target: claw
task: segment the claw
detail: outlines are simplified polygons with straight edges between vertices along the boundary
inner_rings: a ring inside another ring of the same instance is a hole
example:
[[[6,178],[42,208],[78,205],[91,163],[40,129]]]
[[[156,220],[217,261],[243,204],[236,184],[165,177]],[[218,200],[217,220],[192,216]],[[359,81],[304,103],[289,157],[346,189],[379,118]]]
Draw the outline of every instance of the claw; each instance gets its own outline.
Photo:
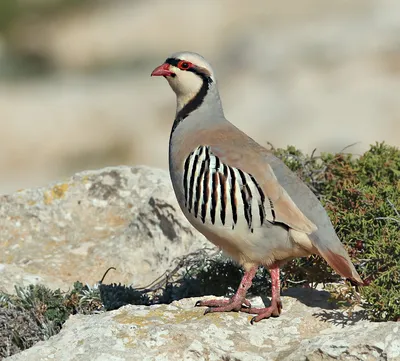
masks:
[[[245,299],[242,304],[244,304],[246,308],[251,308],[251,302],[249,300]]]
[[[266,319],[272,317],[279,317],[282,309],[282,304],[280,300],[273,302],[271,306],[266,308],[258,308],[242,309],[243,312],[258,314],[252,318],[250,322],[252,325],[257,322],[261,321],[262,319]]]
[[[204,315],[205,315],[209,313],[212,313],[212,309],[213,308],[209,307],[205,310]]]

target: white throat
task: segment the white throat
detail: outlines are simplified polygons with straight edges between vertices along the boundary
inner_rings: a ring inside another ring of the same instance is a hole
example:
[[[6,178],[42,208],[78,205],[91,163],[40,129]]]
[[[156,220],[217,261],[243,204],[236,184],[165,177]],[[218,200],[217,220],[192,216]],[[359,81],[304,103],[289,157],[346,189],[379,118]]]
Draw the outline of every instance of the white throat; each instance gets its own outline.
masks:
[[[197,95],[201,88],[203,84],[202,79],[197,75],[191,72],[185,71],[181,71],[177,69],[175,77],[168,77],[167,79],[171,87],[175,93],[177,98],[177,113]]]
[[[195,97],[197,93],[200,89],[198,91],[193,93],[187,94],[177,94],[177,101],[176,114],[178,114],[181,109],[187,104]]]

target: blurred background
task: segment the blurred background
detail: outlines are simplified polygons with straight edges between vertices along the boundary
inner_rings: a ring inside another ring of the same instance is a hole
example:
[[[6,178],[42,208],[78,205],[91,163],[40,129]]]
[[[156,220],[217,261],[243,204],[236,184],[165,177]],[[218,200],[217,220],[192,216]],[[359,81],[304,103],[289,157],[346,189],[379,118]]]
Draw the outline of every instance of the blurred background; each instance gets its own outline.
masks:
[[[400,0],[248,0],[52,0],[0,0],[0,194],[23,188],[39,186],[71,175],[76,171],[122,164],[130,165],[141,164],[167,168],[168,138],[175,111],[175,97],[164,79],[150,77],[151,71],[171,53],[180,50],[191,50],[201,53],[215,66],[226,117],[266,147],[269,141],[276,147],[295,146],[307,152],[338,151],[355,142],[347,151],[358,154],[366,150],[371,142],[384,141],[400,146]]]

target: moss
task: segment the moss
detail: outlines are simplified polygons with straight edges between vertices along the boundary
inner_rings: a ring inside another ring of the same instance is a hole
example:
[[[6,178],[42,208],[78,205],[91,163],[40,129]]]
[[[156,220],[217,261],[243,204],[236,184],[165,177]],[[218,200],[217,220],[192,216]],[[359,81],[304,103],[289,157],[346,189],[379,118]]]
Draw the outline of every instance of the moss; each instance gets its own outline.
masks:
[[[141,327],[143,326],[150,325],[157,319],[165,323],[170,321],[176,323],[183,323],[188,321],[190,322],[194,320],[198,319],[202,317],[204,312],[202,309],[195,308],[189,309],[182,309],[171,311],[162,306],[158,306],[158,307],[149,311],[149,314],[141,316],[134,315],[127,311],[122,312],[114,316],[115,321],[121,324],[134,324]]]
[[[65,183],[61,184],[59,184],[54,186],[51,190],[45,192],[44,195],[44,200],[43,200],[46,205],[50,204],[55,200],[63,199],[65,197],[65,193],[68,191],[69,185]]]

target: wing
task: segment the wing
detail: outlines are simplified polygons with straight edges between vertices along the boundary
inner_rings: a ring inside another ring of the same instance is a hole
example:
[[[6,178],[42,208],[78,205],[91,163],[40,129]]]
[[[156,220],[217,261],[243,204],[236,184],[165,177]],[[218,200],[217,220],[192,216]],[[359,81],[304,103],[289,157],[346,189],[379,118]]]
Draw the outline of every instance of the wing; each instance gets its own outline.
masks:
[[[234,158],[230,159],[216,148],[202,145],[191,152],[184,162],[184,175],[183,179],[185,207],[195,218],[199,218],[204,223],[210,223],[233,228],[240,226],[247,227],[250,232],[259,227],[263,226],[266,222],[273,223],[279,222],[299,231],[310,233],[318,228],[304,216],[278,182],[271,168],[267,163],[262,164],[263,168],[254,174],[242,168],[251,168],[251,162],[243,167]]]
[[[295,230],[309,234],[317,230],[317,226],[303,214],[285,190],[280,184],[271,167],[265,159],[262,152],[263,148],[259,146],[259,149],[245,149],[239,154],[230,149],[223,151],[217,147],[211,147],[211,152],[223,162],[232,166],[246,171],[258,182],[259,186],[264,193],[274,211],[275,217],[274,221],[285,224]]]

